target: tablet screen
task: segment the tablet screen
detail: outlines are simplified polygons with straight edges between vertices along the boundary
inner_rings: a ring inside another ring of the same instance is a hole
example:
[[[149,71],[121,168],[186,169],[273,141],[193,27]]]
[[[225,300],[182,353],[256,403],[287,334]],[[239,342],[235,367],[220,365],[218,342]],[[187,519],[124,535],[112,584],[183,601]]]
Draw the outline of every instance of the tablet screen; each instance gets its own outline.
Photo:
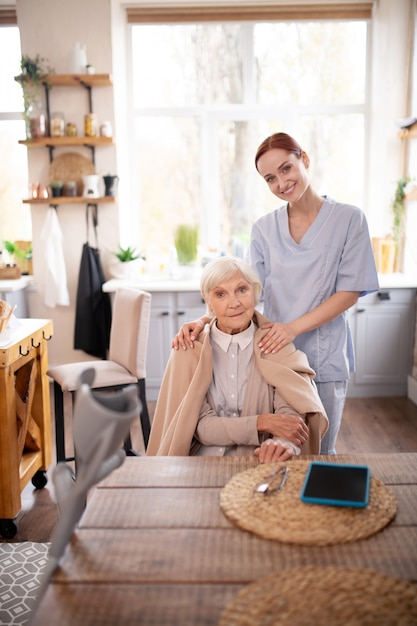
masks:
[[[364,507],[368,504],[370,475],[369,468],[366,466],[332,463],[312,462],[309,467],[302,491],[301,496],[302,501],[306,502],[344,506]]]

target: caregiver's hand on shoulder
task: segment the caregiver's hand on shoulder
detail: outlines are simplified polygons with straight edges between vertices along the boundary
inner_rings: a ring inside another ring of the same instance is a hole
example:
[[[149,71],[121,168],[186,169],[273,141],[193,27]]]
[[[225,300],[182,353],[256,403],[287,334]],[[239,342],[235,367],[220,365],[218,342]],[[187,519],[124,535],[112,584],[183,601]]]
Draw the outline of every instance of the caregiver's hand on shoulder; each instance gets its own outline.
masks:
[[[294,456],[294,449],[289,443],[267,439],[254,451],[254,455],[259,458],[260,463],[266,463],[278,461],[285,461]]]
[[[185,350],[189,347],[192,348],[194,347],[194,342],[204,328],[206,321],[205,317],[183,324],[178,332],[174,337],[171,344],[171,348],[177,350],[181,348]]]
[[[257,424],[257,430],[261,433],[267,433],[275,437],[282,437],[289,440],[299,447],[303,445],[308,438],[309,434],[309,430],[303,419],[301,417],[294,415],[265,413],[258,415]]]
[[[275,353],[290,343],[295,339],[296,335],[290,324],[278,323],[268,323],[261,326],[262,329],[270,329],[268,333],[263,337],[259,343],[259,346],[262,352],[266,354],[271,353]]]

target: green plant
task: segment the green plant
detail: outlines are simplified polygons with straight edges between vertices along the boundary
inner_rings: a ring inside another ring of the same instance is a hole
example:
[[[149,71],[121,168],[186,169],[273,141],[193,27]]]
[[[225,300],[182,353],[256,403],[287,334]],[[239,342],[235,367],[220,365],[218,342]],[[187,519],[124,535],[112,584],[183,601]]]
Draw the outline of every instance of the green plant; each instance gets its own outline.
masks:
[[[56,181],[51,181],[49,184],[50,187],[54,189],[58,189],[62,187],[63,187],[63,182],[58,180]]]
[[[52,74],[56,71],[49,66],[44,58],[38,54],[33,58],[28,55],[22,55],[20,64],[21,72],[15,79],[22,86],[24,105],[24,112],[23,116],[27,126],[29,128],[30,111],[34,104],[40,101],[42,93],[42,87],[45,86],[48,90],[51,86],[48,80],[48,74]]]
[[[190,226],[187,224],[180,224],[177,228],[175,232],[174,244],[177,252],[178,262],[181,265],[186,265],[196,260],[197,256],[198,232],[198,226]]]
[[[402,242],[402,238],[404,233],[405,200],[405,188],[410,181],[410,177],[402,177],[397,182],[394,196],[391,205],[393,216],[393,225],[392,223],[393,238],[395,243],[397,256],[399,254]]]
[[[136,251],[136,248],[129,247],[125,248],[119,245],[119,251],[112,253],[122,262],[128,262],[136,260],[142,258],[141,254]]]
[[[15,258],[15,260],[19,259],[25,259],[30,260],[32,257],[32,249],[30,246],[28,250],[22,250],[16,243],[9,241],[5,240],[3,243],[6,250],[11,256]]]

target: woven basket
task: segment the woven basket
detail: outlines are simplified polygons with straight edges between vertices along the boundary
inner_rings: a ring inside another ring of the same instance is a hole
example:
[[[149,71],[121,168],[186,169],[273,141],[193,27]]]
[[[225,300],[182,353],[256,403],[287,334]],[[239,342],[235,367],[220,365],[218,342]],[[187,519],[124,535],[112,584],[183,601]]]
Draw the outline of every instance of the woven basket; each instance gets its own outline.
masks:
[[[0,280],[2,280],[17,279],[21,277],[21,268],[17,265],[12,266],[0,267]]]
[[[82,197],[83,189],[83,182],[82,177],[88,175],[95,174],[95,169],[94,164],[88,159],[79,154],[68,152],[58,156],[51,162],[49,170],[49,177],[50,181],[55,180],[60,180],[64,183],[75,181],[77,185],[77,195]]]
[[[0,300],[0,333],[6,330],[9,321],[14,309],[10,304],[3,300]]]
[[[302,460],[295,460],[287,463],[288,473],[286,484],[282,489],[266,495],[254,491],[255,486],[267,476],[278,465],[274,464],[263,464],[235,475],[222,489],[220,503],[222,509],[228,518],[238,526],[264,538],[302,545],[331,545],[351,542],[366,538],[376,533],[386,526],[396,516],[397,506],[395,497],[381,481],[371,476],[369,504],[364,508],[331,506],[303,503],[300,498],[301,491],[310,462]]]
[[[303,626],[323,625],[340,626],[374,626],[378,625],[391,626],[412,626],[417,624],[417,586],[413,583],[395,578],[370,569],[350,568],[331,566],[327,567],[307,566],[305,567],[285,569],[279,573],[275,573],[245,587],[225,609],[219,622],[219,626],[286,626],[290,625]]]

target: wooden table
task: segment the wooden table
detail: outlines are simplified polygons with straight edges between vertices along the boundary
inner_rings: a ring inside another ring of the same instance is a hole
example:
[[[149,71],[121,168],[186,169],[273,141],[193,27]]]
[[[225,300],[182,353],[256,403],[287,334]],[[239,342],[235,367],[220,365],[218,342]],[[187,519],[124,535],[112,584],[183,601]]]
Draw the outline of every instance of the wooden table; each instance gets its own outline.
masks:
[[[243,586],[271,573],[292,567],[313,564],[371,568],[399,578],[417,581],[417,454],[342,455],[335,457],[319,457],[323,460],[368,464],[372,474],[388,485],[398,500],[397,516],[386,529],[366,540],[326,547],[297,546],[263,539],[234,527],[222,513],[219,506],[219,491],[233,475],[256,465],[257,461],[250,457],[128,458],[122,467],[107,478],[92,494],[86,510],[35,616],[34,625],[87,626],[100,625],[207,626],[216,625],[223,608]]]
[[[21,492],[30,479],[36,487],[43,487],[46,483],[45,473],[51,461],[50,403],[49,382],[46,374],[48,367],[48,356],[47,341],[52,338],[53,328],[51,320],[31,319],[20,319],[18,327],[12,329],[8,328],[0,334],[0,534],[12,538],[18,529],[14,520],[21,507]]]

